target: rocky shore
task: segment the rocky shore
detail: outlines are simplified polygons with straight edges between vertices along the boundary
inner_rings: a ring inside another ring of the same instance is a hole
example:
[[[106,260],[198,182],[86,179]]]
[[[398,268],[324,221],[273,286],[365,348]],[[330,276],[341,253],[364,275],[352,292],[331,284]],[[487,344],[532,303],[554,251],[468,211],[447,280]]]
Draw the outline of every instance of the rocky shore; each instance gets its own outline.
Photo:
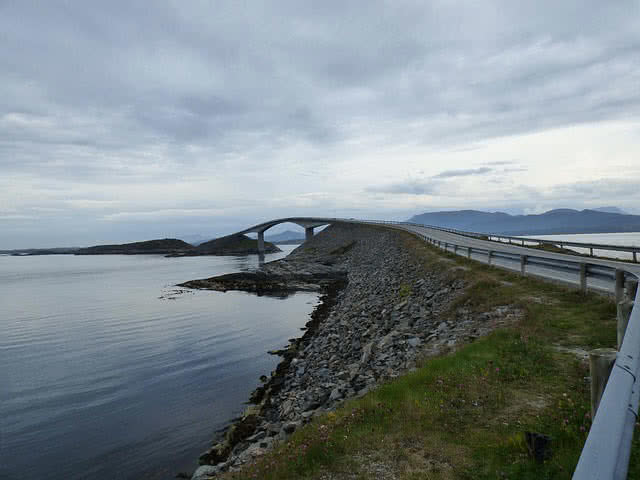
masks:
[[[261,293],[303,290],[322,292],[321,302],[312,314],[304,335],[278,353],[284,358],[277,368],[251,396],[252,404],[240,419],[228,429],[223,439],[200,456],[200,467],[191,478],[198,480],[215,477],[218,473],[235,469],[265,453],[275,444],[283,441],[299,427],[320,413],[333,409],[346,399],[365,394],[377,384],[411,369],[420,356],[434,354],[487,333],[497,326],[517,317],[519,313],[506,306],[480,314],[473,314],[462,305],[445,318],[440,314],[451,309],[451,303],[464,292],[465,283],[445,269],[428,266],[406,246],[408,234],[379,227],[343,224],[335,224],[306,242],[284,259],[265,264],[256,274],[236,274],[189,282],[181,286],[225,291],[235,289]]]

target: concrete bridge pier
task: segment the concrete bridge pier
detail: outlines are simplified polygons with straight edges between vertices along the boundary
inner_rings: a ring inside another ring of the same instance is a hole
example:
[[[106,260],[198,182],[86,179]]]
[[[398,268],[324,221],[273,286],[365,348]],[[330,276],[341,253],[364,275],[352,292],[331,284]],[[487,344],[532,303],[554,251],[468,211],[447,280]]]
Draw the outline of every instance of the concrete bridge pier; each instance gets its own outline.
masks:
[[[305,227],[305,241],[307,241],[311,239],[314,235],[314,227]]]
[[[259,255],[264,255],[265,250],[264,237],[264,231],[258,231],[257,233],[258,249]]]

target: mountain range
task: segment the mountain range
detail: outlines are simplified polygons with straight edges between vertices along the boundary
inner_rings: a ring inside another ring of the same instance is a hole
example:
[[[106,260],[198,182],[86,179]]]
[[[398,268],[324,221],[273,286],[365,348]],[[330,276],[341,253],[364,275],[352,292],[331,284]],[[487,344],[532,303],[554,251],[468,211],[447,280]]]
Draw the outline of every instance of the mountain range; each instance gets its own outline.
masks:
[[[597,209],[576,210],[572,209],[554,209],[541,214],[521,215],[512,215],[502,212],[486,212],[474,210],[442,211],[425,213],[411,217],[410,222],[468,231],[509,235],[534,235],[557,234],[630,232],[640,232],[640,215],[633,215],[624,213],[615,207],[604,207]]]
[[[265,235],[265,240],[274,243],[278,243],[282,244],[289,243],[301,243],[305,240],[305,235],[303,232],[299,232],[287,230],[278,234],[269,235]]]

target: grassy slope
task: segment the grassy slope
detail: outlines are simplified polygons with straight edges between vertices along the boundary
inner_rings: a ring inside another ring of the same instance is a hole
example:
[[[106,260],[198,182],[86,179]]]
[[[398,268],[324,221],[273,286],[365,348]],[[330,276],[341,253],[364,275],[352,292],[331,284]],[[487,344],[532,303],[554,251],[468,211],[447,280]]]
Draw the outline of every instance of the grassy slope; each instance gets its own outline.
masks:
[[[523,479],[570,478],[590,426],[588,367],[572,353],[563,353],[554,346],[587,349],[615,345],[615,306],[608,299],[593,295],[586,295],[438,252],[411,237],[406,239],[407,246],[423,258],[429,268],[446,268],[454,275],[463,277],[472,285],[457,303],[480,313],[499,305],[517,305],[525,311],[525,317],[516,325],[503,329],[449,354],[424,360],[422,368],[386,384],[361,398],[348,401],[337,411],[319,417],[295,433],[289,441],[241,472],[227,474],[225,478],[287,479],[293,478],[340,479],[392,478],[407,479]],[[543,463],[537,463],[529,456],[524,437],[525,430],[552,436],[552,457]],[[634,442],[629,478],[640,478],[640,451],[637,433]]]

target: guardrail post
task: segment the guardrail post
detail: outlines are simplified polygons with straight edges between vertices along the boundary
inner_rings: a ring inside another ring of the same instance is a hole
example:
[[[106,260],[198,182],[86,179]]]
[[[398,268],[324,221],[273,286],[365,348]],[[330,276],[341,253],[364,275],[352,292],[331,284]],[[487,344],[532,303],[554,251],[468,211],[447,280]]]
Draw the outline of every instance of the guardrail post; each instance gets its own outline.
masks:
[[[637,252],[635,251],[633,251],[633,262],[636,263],[637,263]]]
[[[617,303],[617,349],[620,350],[631,314],[631,312],[634,306],[634,302],[630,300],[623,300]]]
[[[585,263],[581,263],[580,266],[580,287],[581,291],[586,292],[587,288],[587,266]]]
[[[590,252],[590,256],[593,257],[593,247],[591,247],[589,248]]]
[[[520,258],[520,266],[521,274],[525,276],[526,270],[527,256],[525,255],[521,255]]]
[[[637,294],[638,284],[638,280],[634,279],[628,279],[625,283],[626,290],[626,294],[629,300],[634,301]]]
[[[467,247],[467,258],[470,259],[471,259],[472,249],[471,247]]]
[[[488,265],[490,266],[492,264],[492,260],[493,252],[489,250],[488,253]]]
[[[454,254],[457,254],[458,249],[458,245],[456,244],[454,244]]]
[[[522,246],[525,246],[525,241],[524,240],[520,241],[522,242]]]
[[[615,269],[615,300],[617,304],[623,300],[624,296],[624,270]]]
[[[589,358],[591,382],[591,418],[594,419],[603,393],[605,388],[612,368],[616,359],[617,352],[613,349],[607,348],[602,348],[589,351]]]

